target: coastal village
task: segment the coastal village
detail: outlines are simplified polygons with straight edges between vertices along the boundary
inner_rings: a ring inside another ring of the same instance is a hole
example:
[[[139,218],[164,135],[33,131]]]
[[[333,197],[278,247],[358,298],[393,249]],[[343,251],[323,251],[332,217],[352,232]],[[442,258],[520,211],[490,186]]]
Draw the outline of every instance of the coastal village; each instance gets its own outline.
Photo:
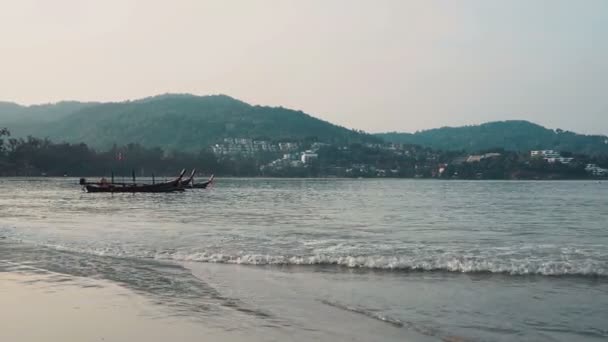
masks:
[[[535,149],[531,151],[501,148],[487,148],[476,153],[467,152],[463,149],[440,149],[411,144],[388,142],[377,139],[371,142],[354,139],[319,139],[315,136],[307,138],[276,139],[268,138],[221,137],[212,145],[202,145],[199,150],[184,151],[174,148],[169,149],[149,148],[138,144],[114,145],[110,150],[100,151],[90,148],[85,144],[54,143],[49,140],[32,137],[18,139],[10,138],[0,154],[0,175],[11,176],[28,176],[35,175],[50,176],[94,174],[98,172],[124,174],[131,174],[135,169],[140,177],[155,175],[170,175],[175,172],[175,165],[188,165],[199,170],[200,174],[214,174],[220,177],[228,176],[245,177],[324,177],[379,178],[494,179],[534,180],[555,179],[608,179],[608,156],[603,153],[585,152],[584,145],[573,152],[550,149]],[[4,135],[11,136],[7,130]]]
[[[217,159],[253,158],[260,161],[259,169],[262,175],[273,176],[305,175],[313,171],[315,175],[334,177],[402,177],[425,178],[486,178],[483,168],[471,174],[462,175],[463,170],[474,170],[481,165],[498,165],[508,159],[531,169],[542,167],[555,171],[563,172],[584,170],[586,177],[608,177],[608,169],[590,162],[587,156],[578,156],[553,150],[533,150],[526,154],[518,154],[506,151],[497,151],[475,154],[436,151],[418,146],[412,145],[388,143],[372,143],[340,146],[316,142],[309,143],[293,141],[289,142],[276,142],[244,138],[226,138],[210,147]],[[520,169],[509,178],[539,178],[533,175],[526,176]],[[371,160],[362,160],[353,155],[359,155],[361,151],[365,151]]]

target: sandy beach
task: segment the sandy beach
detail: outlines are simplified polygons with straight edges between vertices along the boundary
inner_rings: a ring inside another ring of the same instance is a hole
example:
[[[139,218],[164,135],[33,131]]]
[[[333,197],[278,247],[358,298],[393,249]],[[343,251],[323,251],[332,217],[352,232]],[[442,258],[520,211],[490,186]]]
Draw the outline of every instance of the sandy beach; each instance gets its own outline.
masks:
[[[104,341],[112,342],[143,341],[153,342],[170,341],[251,341],[235,332],[228,333],[207,328],[204,324],[184,317],[175,317],[164,311],[161,306],[155,305],[145,298],[120,286],[106,281],[73,277],[50,273],[32,274],[16,272],[0,273],[0,341],[27,342]]]
[[[72,276],[16,264],[16,271],[0,272],[0,341],[23,342],[44,342],[95,341],[121,342],[140,341],[154,342],[177,341],[189,342],[212,341],[234,342],[243,341],[323,341],[336,340],[369,341],[387,328],[392,332],[384,338],[393,341],[403,340],[404,331],[398,327],[391,327],[391,322],[382,322],[366,318],[360,314],[333,307],[329,307],[316,318],[312,317],[305,318],[317,328],[294,335],[287,329],[268,329],[269,325],[245,326],[238,320],[226,321],[224,327],[218,327],[205,320],[204,316],[196,317],[192,313],[181,315],[175,309],[153,300],[145,295],[106,280]],[[257,276],[246,269],[237,272],[233,269],[231,277],[253,276],[250,280],[255,281]],[[422,341],[433,340],[417,334],[406,333],[411,341]],[[307,309],[293,307],[296,313]]]

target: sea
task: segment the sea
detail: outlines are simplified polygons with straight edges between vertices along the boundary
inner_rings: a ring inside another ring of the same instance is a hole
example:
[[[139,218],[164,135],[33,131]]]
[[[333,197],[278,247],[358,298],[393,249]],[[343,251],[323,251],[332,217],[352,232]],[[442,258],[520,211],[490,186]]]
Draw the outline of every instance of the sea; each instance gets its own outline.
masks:
[[[90,194],[82,191],[76,178],[1,178],[0,187],[0,272],[45,271],[112,282],[151,299],[163,314],[184,317],[218,329],[243,332],[258,340],[282,340],[278,336],[290,336],[294,341],[604,341],[608,339],[608,181],[490,181],[367,179],[305,179],[221,178],[209,189],[166,194]]]

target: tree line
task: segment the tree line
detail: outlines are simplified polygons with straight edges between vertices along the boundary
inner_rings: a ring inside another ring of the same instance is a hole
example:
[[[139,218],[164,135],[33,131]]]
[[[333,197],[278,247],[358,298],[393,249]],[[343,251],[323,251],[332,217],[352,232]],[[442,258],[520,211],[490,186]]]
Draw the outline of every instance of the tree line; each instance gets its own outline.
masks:
[[[228,156],[217,156],[209,149],[203,149],[196,153],[145,147],[138,144],[116,145],[105,151],[98,151],[82,143],[55,143],[50,140],[32,137],[22,138],[12,138],[8,129],[4,128],[0,130],[0,176],[108,176],[112,173],[118,176],[130,176],[133,170],[139,176],[173,176],[183,168],[196,168],[200,175],[209,174],[225,176],[320,177],[334,176],[341,177],[384,177],[464,179],[583,179],[591,177],[585,170],[586,164],[591,163],[608,168],[608,155],[592,156],[562,152],[563,157],[574,157],[572,164],[549,163],[541,158],[531,158],[529,154],[498,149],[487,150],[480,153],[495,152],[498,156],[474,162],[466,162],[467,153],[463,151],[440,151],[413,145],[402,146],[396,150],[383,145],[354,143],[345,146],[325,145],[318,150],[318,159],[311,163],[294,167],[270,168],[265,166],[275,159],[283,157],[278,153],[259,153],[254,155]]]
[[[196,168],[199,174],[209,174],[213,173],[232,176],[257,176],[260,161],[253,158],[241,158],[237,160],[217,158],[210,150],[202,150],[197,153],[186,153],[178,151],[166,151],[160,148],[147,148],[137,144],[129,144],[122,146],[114,146],[106,151],[98,151],[82,143],[75,144],[69,143],[55,143],[46,138],[42,139],[30,136],[26,138],[11,138],[9,129],[3,128],[0,132],[0,176],[107,176],[111,174],[127,176],[134,170],[138,176],[173,176],[183,168]]]

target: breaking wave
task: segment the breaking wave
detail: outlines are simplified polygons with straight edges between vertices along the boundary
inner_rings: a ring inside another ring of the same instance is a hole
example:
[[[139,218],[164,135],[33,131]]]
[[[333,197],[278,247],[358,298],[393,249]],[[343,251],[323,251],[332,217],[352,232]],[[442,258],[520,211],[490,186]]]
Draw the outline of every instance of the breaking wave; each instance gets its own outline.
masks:
[[[549,254],[538,253],[533,251],[516,251],[508,255],[495,253],[490,249],[474,254],[462,251],[441,252],[429,250],[413,254],[388,256],[384,255],[340,255],[338,250],[333,253],[308,255],[272,255],[248,253],[230,253],[195,251],[165,250],[153,250],[134,246],[129,247],[115,245],[111,246],[69,244],[46,241],[29,241],[6,232],[0,236],[0,243],[13,243],[33,245],[58,250],[108,257],[152,259],[173,262],[197,262],[247,265],[306,266],[331,266],[352,269],[406,272],[488,273],[493,274],[516,275],[569,276],[592,277],[608,277],[608,255],[602,252],[580,252],[574,256],[554,251]]]
[[[166,254],[162,253],[154,257],[158,259],[193,262],[219,263],[249,265],[329,265],[357,269],[401,271],[438,271],[464,273],[492,273],[514,275],[578,276],[590,276],[601,277],[608,276],[608,265],[604,262],[587,259],[565,261],[540,260],[536,259],[504,260],[497,258],[491,260],[466,257],[446,257],[441,255],[417,257],[375,256],[331,256],[325,255],[303,256],[240,255],[228,255],[216,253],[196,253],[186,254],[178,252]]]

